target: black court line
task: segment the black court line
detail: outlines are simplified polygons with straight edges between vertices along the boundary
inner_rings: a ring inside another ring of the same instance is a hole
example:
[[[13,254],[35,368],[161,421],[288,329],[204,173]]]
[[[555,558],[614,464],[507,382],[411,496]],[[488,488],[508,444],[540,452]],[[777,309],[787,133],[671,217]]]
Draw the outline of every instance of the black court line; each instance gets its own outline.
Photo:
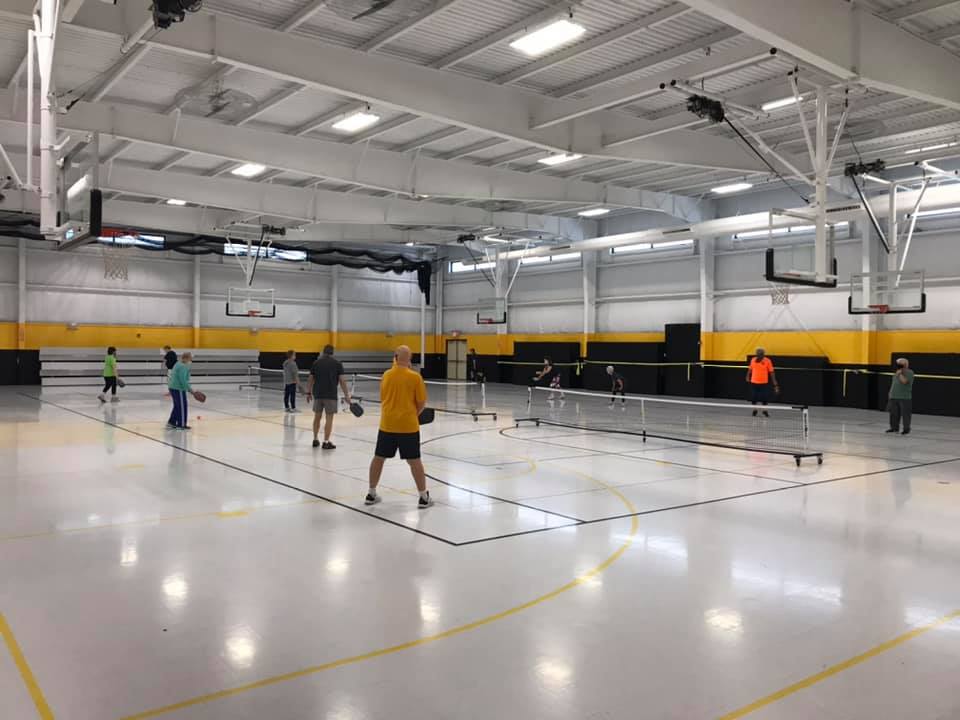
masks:
[[[941,460],[918,464],[907,467],[874,471],[807,483],[800,485],[792,485],[747,493],[647,510],[588,520],[583,521],[576,526],[592,525],[624,519],[651,515],[678,510],[689,509],[762,495],[783,492],[867,477],[960,461],[960,457],[947,460]],[[463,546],[501,540],[560,529],[565,526],[547,528],[539,528],[534,530],[513,532],[487,538],[460,542],[457,546]]]
[[[500,497],[452,483],[427,473],[426,476],[437,483],[485,498],[558,517],[578,523],[583,521],[578,518],[525,504],[521,502]],[[478,467],[490,468],[498,466],[520,464],[526,464],[526,461],[507,462],[490,465],[475,462],[461,458],[441,455],[433,453],[424,453],[431,457],[474,465]],[[487,432],[500,429],[494,426],[487,428],[477,428],[429,438],[421,442],[421,447],[435,441],[457,436],[482,432]],[[234,417],[262,422],[268,424],[284,427],[286,426],[281,423],[261,418],[242,415],[221,410],[212,410],[215,412]],[[372,441],[346,435],[341,437],[368,444],[376,444]]]
[[[24,393],[17,393],[23,396],[53,407],[120,430],[135,436],[152,441],[233,470],[303,494],[353,512],[432,539],[450,546],[456,547],[461,544],[376,514],[371,513],[339,501],[247,469],[223,461],[154,437],[144,433],[102,419],[54,402]]]

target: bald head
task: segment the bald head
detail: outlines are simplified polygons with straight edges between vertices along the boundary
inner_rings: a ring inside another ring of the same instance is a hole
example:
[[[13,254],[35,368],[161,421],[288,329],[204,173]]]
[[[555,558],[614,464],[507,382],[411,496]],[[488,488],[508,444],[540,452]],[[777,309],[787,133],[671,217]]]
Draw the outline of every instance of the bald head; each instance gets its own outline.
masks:
[[[396,348],[395,353],[396,360],[398,365],[406,367],[410,367],[412,354],[410,348],[405,345],[401,345]]]

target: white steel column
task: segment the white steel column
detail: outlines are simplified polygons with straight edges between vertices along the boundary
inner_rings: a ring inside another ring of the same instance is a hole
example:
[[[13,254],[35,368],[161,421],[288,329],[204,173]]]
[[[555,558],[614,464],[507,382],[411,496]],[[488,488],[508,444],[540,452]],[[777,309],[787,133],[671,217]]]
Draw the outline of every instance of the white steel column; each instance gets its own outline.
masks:
[[[27,288],[26,241],[23,237],[18,240],[18,294],[17,345],[18,349],[25,349],[26,345],[26,340],[25,336],[27,317]]]
[[[57,177],[57,109],[54,96],[53,73],[53,66],[56,32],[58,20],[58,0],[41,0],[40,9],[39,31],[35,32],[40,79],[40,95],[39,99],[40,119],[40,183],[41,233],[50,234],[56,231],[58,224],[56,189]]]
[[[509,302],[510,272],[509,274],[510,261],[507,255],[497,250],[494,256],[495,267],[494,270],[494,278],[495,284],[494,289],[496,298],[502,298],[503,302],[503,311],[507,317],[506,323],[496,325],[498,336],[506,336],[509,331]]]
[[[891,183],[889,187],[889,209],[887,239],[889,250],[887,257],[886,270],[897,270],[900,251],[899,244],[899,232],[897,210],[897,187],[896,183]]]
[[[830,150],[828,142],[828,98],[825,87],[818,86],[817,90],[816,113],[816,134],[815,151],[816,157],[815,180],[815,194],[817,213],[816,219],[815,264],[816,279],[822,282],[831,271],[827,250],[827,232],[825,212],[827,201],[827,186],[829,178],[828,158]]]
[[[714,250],[715,242],[714,238],[706,238],[699,241],[700,316],[701,336],[701,360],[713,360],[712,339],[715,328],[715,304],[714,300],[715,274],[715,255]]]
[[[200,318],[201,310],[200,306],[201,286],[201,274],[200,257],[195,255],[193,258],[192,307],[192,348],[200,349]]]
[[[340,274],[338,266],[332,266],[331,270],[329,322],[331,342],[336,348],[338,340],[339,306],[339,284]]]
[[[435,334],[438,338],[442,336],[444,332],[443,326],[444,324],[443,314],[445,270],[447,260],[443,260],[437,263],[437,271],[435,275],[436,281],[436,285],[434,294],[435,298]]]
[[[582,252],[583,319],[583,335],[581,345],[581,356],[586,357],[590,335],[596,332],[596,299],[598,255],[598,251]]]

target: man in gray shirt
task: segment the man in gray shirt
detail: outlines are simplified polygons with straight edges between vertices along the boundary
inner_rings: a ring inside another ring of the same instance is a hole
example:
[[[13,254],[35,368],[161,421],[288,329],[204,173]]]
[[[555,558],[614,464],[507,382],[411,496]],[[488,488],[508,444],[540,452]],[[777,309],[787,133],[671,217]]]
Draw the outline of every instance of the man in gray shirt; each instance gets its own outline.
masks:
[[[911,430],[912,408],[912,389],[914,381],[914,372],[909,369],[909,361],[903,357],[896,360],[896,371],[893,377],[889,393],[888,406],[890,417],[890,428],[885,432],[896,433],[900,430],[901,419],[903,426],[902,435],[908,435]]]
[[[294,350],[288,350],[286,358],[282,366],[283,373],[284,393],[284,403],[285,411],[289,413],[296,412],[296,401],[297,391],[299,387],[299,368],[296,361],[296,354]]]
[[[330,450],[336,447],[330,440],[335,416],[338,410],[337,387],[339,385],[348,404],[352,401],[347,385],[342,363],[334,357],[334,349],[332,345],[326,345],[321,356],[313,363],[308,381],[307,395],[312,397],[314,414],[312,447],[322,446],[318,439],[321,417],[325,413],[324,439],[322,449]]]

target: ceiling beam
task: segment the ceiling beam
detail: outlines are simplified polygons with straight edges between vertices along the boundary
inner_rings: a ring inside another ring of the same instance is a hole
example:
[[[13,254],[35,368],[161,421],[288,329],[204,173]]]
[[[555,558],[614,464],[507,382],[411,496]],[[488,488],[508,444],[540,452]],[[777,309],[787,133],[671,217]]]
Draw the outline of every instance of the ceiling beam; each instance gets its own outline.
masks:
[[[566,110],[550,114],[541,112],[532,120],[531,127],[535,129],[548,127],[602,110],[629,103],[660,91],[660,83],[668,83],[674,79],[697,80],[728,72],[746,65],[750,65],[772,56],[770,47],[762,42],[752,40],[733,49],[715,52],[710,55],[638,80],[636,82],[601,90],[584,98],[570,101]]]
[[[394,26],[389,28],[373,38],[363,43],[358,49],[364,52],[369,52],[380,48],[419,26],[444,9],[461,0],[434,0],[434,2],[423,11]]]
[[[425,116],[512,139],[522,140],[547,149],[672,164],[745,170],[760,170],[757,160],[734,142],[701,133],[678,131],[649,142],[641,141],[613,151],[604,148],[603,136],[645,131],[650,125],[643,119],[606,111],[581,119],[574,128],[558,127],[535,131],[529,129],[530,114],[567,102],[520,90],[335,46],[277,32],[220,16],[198,16],[159,35],[149,41],[159,47],[197,57],[211,58],[325,90],[350,95]],[[217,51],[211,54],[209,37],[217,37]]]
[[[487,225],[537,231],[570,238],[583,237],[583,224],[564,218],[523,213],[496,212],[456,205],[310,189],[222,178],[207,178],[180,173],[144,170],[117,163],[100,168],[101,187],[105,190],[152,198],[182,197],[201,205],[312,223],[423,226],[466,226]]]
[[[60,120],[61,127],[75,131],[92,132],[181,151],[201,153],[237,163],[254,162],[279,170],[358,184],[370,188],[412,196],[446,197],[456,199],[601,203],[621,207],[655,209],[672,208],[686,219],[699,211],[695,204],[688,205],[685,198],[673,198],[610,185],[602,185],[574,179],[489,168],[423,156],[413,156],[372,147],[302,138],[254,129],[231,126],[188,116],[177,118],[121,105],[77,102]],[[12,113],[12,93],[3,90],[0,94],[0,114],[22,122],[25,109]]]
[[[793,0],[685,0],[691,7],[842,79],[853,79],[868,86],[960,110],[960,85],[955,81],[960,75],[960,58],[886,20],[880,18],[845,0],[807,0],[800,4]]]

